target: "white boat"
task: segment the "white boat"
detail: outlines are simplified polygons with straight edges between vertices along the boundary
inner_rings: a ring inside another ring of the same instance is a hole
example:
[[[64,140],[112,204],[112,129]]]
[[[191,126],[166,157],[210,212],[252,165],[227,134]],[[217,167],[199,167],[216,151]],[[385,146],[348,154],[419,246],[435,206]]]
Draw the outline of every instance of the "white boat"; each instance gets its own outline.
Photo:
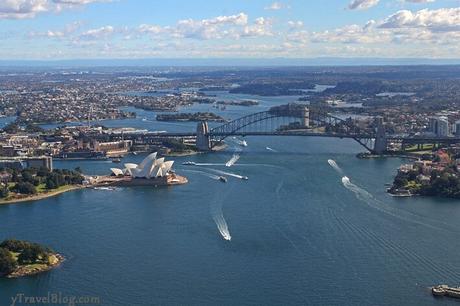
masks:
[[[248,145],[246,141],[244,140],[240,141],[239,140],[239,145],[244,146],[242,147],[247,147]]]
[[[191,161],[187,161],[182,163],[184,165],[190,165],[188,166],[196,165],[196,163]]]
[[[250,179],[246,176],[244,176],[240,179],[246,180]]]
[[[101,190],[112,191],[117,190],[113,187],[94,187],[93,189],[97,190]]]

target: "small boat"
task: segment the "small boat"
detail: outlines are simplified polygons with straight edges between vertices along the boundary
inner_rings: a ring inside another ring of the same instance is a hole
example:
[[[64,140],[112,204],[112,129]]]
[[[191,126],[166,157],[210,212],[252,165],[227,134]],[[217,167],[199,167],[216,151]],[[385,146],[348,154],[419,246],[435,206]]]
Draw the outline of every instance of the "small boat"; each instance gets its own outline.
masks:
[[[98,190],[113,191],[117,189],[113,187],[112,187],[94,187],[93,189]]]
[[[196,163],[191,161],[187,161],[182,163],[184,165],[192,166],[197,164]]]
[[[144,122],[147,121],[147,118],[142,118],[142,122],[143,120]]]
[[[121,161],[121,159],[119,158],[116,158],[112,159],[112,162],[115,163],[120,163]]]
[[[246,141],[244,140],[243,140],[239,142],[239,145],[244,146],[242,147],[247,147],[248,145]]]
[[[137,152],[133,152],[132,151],[133,155],[138,155],[138,153]]]
[[[244,176],[240,179],[246,180],[250,179],[246,176]]]
[[[224,183],[228,183],[226,182],[228,181],[226,177],[222,176],[219,176],[219,180]]]

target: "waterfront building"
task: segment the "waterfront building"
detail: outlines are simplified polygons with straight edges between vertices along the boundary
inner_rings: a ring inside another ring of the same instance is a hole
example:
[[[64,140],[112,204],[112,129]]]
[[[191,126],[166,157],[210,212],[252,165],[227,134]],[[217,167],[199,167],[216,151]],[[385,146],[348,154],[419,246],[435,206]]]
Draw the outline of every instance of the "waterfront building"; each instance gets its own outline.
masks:
[[[115,176],[130,176],[134,179],[139,178],[147,179],[151,179],[168,176],[171,172],[174,161],[167,161],[163,158],[156,158],[157,154],[156,152],[147,156],[139,165],[130,163],[123,165],[126,167],[123,169],[115,168],[111,168],[112,174]]]

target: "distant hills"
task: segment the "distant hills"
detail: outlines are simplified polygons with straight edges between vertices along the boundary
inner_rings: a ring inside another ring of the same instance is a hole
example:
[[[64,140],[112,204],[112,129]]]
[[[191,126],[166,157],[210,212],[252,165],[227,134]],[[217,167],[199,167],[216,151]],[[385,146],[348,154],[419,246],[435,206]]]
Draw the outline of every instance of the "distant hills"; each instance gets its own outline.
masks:
[[[245,66],[261,67],[278,66],[346,66],[401,65],[460,65],[460,59],[402,58],[349,58],[321,57],[319,58],[263,58],[259,59],[249,58],[171,58],[131,59],[86,59],[64,60],[0,60],[0,67],[97,67],[117,67],[124,66],[128,67],[139,66],[177,67],[192,66],[224,67]]]

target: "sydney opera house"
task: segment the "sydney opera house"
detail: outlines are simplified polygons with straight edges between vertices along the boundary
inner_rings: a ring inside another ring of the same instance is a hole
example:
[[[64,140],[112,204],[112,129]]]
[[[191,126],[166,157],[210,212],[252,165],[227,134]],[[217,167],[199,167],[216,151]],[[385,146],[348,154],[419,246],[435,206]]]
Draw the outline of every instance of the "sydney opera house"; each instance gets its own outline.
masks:
[[[102,185],[127,186],[147,186],[151,185],[155,186],[166,185],[174,185],[187,183],[187,178],[178,175],[171,169],[175,161],[167,161],[163,158],[157,158],[157,153],[152,153],[145,158],[140,164],[136,164],[130,163],[124,164],[124,169],[115,168],[111,168],[111,175],[103,177],[98,183]]]

